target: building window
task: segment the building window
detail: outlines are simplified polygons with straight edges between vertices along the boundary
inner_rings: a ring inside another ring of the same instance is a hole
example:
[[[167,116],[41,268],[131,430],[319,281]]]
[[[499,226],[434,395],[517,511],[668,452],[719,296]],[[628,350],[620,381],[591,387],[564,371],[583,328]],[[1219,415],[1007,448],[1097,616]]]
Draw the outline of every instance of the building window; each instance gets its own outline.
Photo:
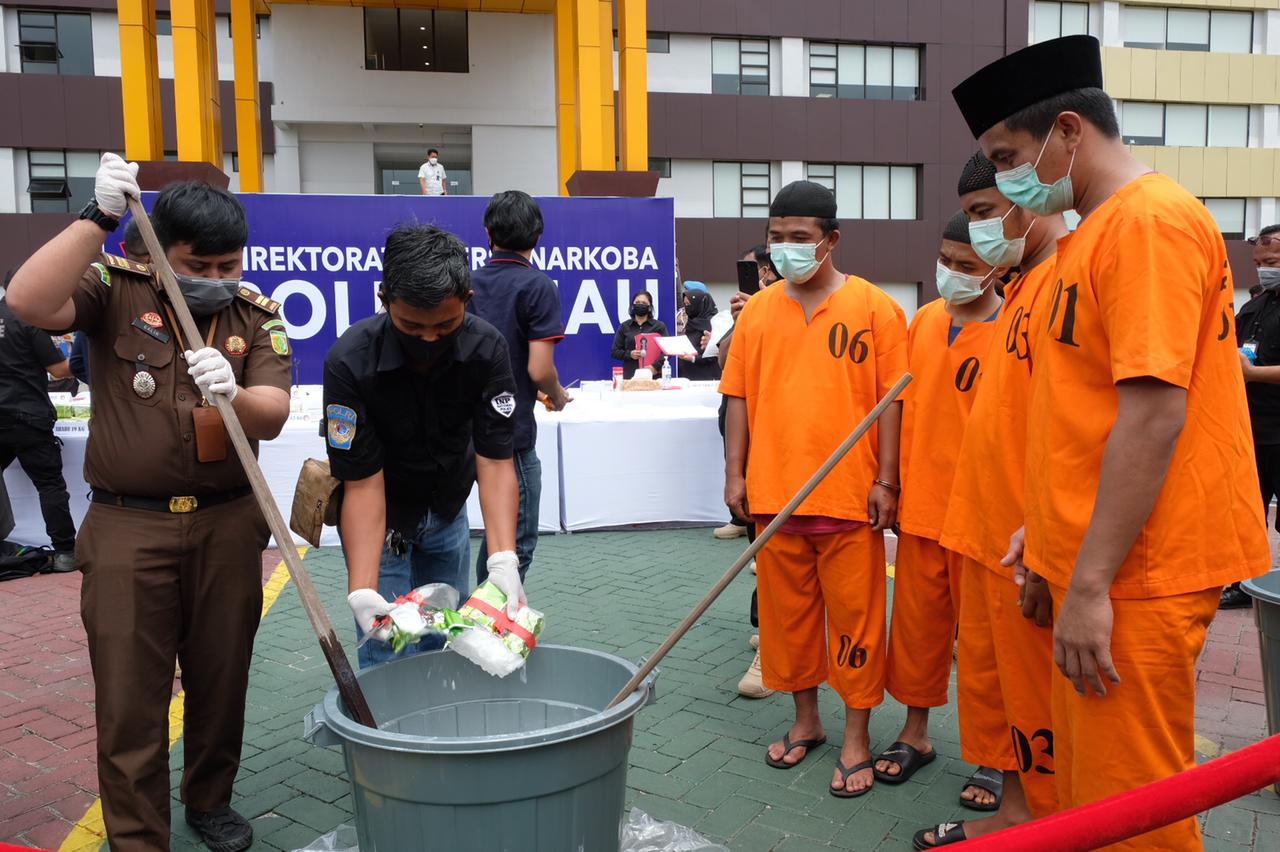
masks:
[[[672,173],[671,170],[671,158],[649,158],[649,170],[659,172],[661,178],[670,178]]]
[[[1188,104],[1168,104],[1129,101],[1117,104],[1122,137],[1129,144],[1198,147],[1248,147],[1249,107],[1243,106]]]
[[[727,39],[712,39],[712,91],[718,94],[769,95],[769,42],[765,40]]]
[[[1246,198],[1202,198],[1203,202],[1216,221],[1224,239],[1231,240],[1239,240],[1244,239],[1245,225],[1245,210]]]
[[[918,47],[823,43],[810,42],[809,49],[810,96],[881,100],[917,100],[921,98],[920,75],[920,51]]]
[[[364,12],[366,64],[366,70],[468,73],[469,66],[467,13],[461,11],[373,8],[366,8]]]
[[[836,196],[839,219],[916,219],[918,210],[917,167],[913,166],[821,164],[811,163],[807,165],[807,178],[832,190]]]
[[[1032,6],[1033,20],[1033,42],[1037,43],[1069,35],[1088,34],[1089,7],[1087,2],[1034,2]]]
[[[766,162],[757,163],[715,162],[713,166],[713,215],[717,217],[738,218],[767,218],[772,195],[771,190],[770,164]]]
[[[19,45],[22,72],[37,74],[94,75],[91,22],[89,14],[19,10]]]
[[[27,190],[31,199],[31,209],[33,213],[62,213],[79,211],[93,196],[95,175],[100,159],[100,153],[89,151],[28,150],[28,170],[30,181]]]
[[[648,53],[657,53],[666,54],[670,53],[670,37],[669,33],[657,32],[647,32],[647,45],[646,49]],[[615,53],[619,50],[619,35],[617,30],[614,30],[613,37],[613,49]]]
[[[1251,53],[1252,46],[1253,12],[1245,12],[1134,6],[1125,5],[1122,9],[1122,23],[1124,43],[1126,47],[1231,53]]]
[[[156,35],[172,36],[172,22],[170,14],[157,12],[156,17]]]

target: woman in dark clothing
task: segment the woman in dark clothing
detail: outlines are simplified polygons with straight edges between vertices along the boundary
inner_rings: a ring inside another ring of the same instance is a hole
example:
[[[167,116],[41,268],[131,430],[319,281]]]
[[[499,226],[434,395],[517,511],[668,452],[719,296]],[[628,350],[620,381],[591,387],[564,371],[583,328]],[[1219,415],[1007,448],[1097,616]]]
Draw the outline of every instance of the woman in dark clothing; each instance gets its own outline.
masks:
[[[684,299],[687,320],[684,332],[697,351],[697,356],[682,356],[679,372],[679,376],[693,380],[718,380],[721,376],[721,368],[716,358],[701,357],[706,347],[704,339],[711,330],[711,318],[718,312],[713,299],[707,291],[699,289],[686,289]]]
[[[612,349],[613,359],[623,362],[624,378],[631,379],[639,365],[640,351],[637,347],[636,338],[642,334],[657,334],[661,336],[668,336],[668,330],[664,323],[653,317],[653,297],[648,291],[642,291],[633,298],[630,314],[631,319],[623,322],[616,333]],[[650,352],[649,356],[652,361],[654,353]]]

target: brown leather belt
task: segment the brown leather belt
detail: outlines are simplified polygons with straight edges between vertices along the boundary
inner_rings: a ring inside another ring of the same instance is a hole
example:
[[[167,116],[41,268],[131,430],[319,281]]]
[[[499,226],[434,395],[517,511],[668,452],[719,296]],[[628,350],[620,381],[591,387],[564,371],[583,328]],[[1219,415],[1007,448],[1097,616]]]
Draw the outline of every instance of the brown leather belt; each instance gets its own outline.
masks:
[[[90,498],[92,502],[134,509],[179,514],[189,513],[219,505],[244,497],[252,493],[252,487],[245,486],[240,488],[209,495],[195,496],[177,496],[166,498],[148,498],[117,495],[97,489],[91,489]]]

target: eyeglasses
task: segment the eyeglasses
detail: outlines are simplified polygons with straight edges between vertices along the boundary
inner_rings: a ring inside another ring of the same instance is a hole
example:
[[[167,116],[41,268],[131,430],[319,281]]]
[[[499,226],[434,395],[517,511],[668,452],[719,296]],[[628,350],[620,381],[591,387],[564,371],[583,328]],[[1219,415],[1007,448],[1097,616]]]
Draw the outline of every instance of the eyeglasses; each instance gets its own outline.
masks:
[[[1269,247],[1274,244],[1280,246],[1280,234],[1269,234],[1247,239],[1247,242],[1253,245],[1260,245],[1264,247]]]

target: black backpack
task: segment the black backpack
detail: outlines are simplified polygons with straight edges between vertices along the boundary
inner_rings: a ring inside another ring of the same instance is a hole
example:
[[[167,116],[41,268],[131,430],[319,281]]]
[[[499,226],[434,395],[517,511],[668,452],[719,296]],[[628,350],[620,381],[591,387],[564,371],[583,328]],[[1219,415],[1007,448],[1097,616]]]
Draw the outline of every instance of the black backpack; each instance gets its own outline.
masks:
[[[3,542],[0,546],[0,581],[24,578],[47,572],[51,569],[53,552],[49,547],[32,547]]]

